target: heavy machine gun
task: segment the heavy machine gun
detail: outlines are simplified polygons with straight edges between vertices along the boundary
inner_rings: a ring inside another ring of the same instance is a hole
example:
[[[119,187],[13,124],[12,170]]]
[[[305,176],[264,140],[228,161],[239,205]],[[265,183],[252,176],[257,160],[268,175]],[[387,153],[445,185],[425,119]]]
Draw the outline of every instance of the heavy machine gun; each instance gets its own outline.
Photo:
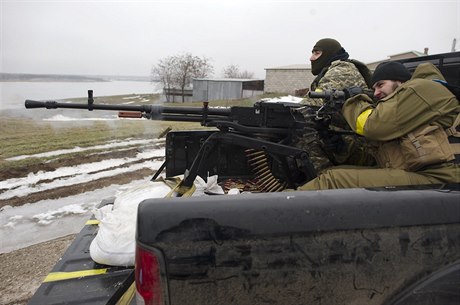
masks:
[[[288,134],[305,127],[300,115],[291,110],[300,106],[295,103],[273,103],[262,101],[256,102],[253,107],[237,106],[230,107],[210,108],[208,102],[204,102],[202,107],[189,107],[154,105],[124,105],[102,104],[94,104],[93,92],[88,90],[88,104],[68,103],[62,103],[54,101],[43,101],[25,100],[25,107],[26,109],[39,108],[53,109],[64,108],[71,109],[102,110],[119,111],[119,117],[142,117],[154,120],[200,122],[202,126],[215,127],[220,130],[240,132],[250,134],[257,134],[261,136],[279,135]]]
[[[197,175],[204,177],[216,174],[223,177],[236,177],[248,172],[248,168],[259,181],[260,191],[279,191],[286,188],[293,188],[316,177],[316,172],[310,160],[308,152],[292,145],[294,136],[306,131],[309,127],[305,123],[305,118],[295,110],[303,105],[293,103],[275,103],[262,100],[255,103],[252,107],[236,106],[225,108],[211,108],[207,102],[203,102],[203,107],[179,107],[156,105],[128,105],[94,104],[93,92],[88,90],[88,104],[65,103],[53,101],[41,101],[25,100],[26,109],[41,108],[54,109],[58,108],[119,111],[119,117],[142,117],[155,120],[199,122],[204,126],[215,128],[211,131],[170,132],[167,137],[166,158],[165,162],[152,179],[156,179],[165,166],[167,176],[184,174],[183,187],[191,187]],[[223,159],[222,154],[226,155]]]

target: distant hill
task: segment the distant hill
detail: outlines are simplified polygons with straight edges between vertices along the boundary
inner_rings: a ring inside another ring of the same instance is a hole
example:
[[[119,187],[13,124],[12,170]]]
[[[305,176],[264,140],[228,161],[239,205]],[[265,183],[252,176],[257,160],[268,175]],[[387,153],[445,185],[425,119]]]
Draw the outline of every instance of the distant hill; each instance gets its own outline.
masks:
[[[106,75],[103,75],[99,76],[95,76],[102,78],[106,80],[113,81],[152,81],[151,77],[145,76],[120,76]]]
[[[8,82],[95,82],[118,81],[150,81],[150,77],[134,76],[119,76],[99,75],[95,76],[77,75],[70,75],[48,74],[34,74],[12,73],[0,73],[0,81]]]

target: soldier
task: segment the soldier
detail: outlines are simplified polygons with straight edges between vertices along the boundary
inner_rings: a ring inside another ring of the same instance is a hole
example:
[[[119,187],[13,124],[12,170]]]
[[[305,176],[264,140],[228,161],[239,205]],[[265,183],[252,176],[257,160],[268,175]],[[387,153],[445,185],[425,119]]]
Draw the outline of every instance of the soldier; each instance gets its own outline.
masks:
[[[375,104],[366,94],[358,94],[348,99],[342,107],[344,117],[355,132],[375,142],[378,168],[360,167],[348,168],[338,167],[327,170],[316,178],[298,189],[303,190],[405,185],[448,183],[460,183],[460,133],[457,127],[460,121],[460,105],[455,96],[443,85],[433,79],[444,80],[443,76],[435,66],[429,63],[419,65],[412,76],[402,64],[394,62],[389,62],[378,65],[372,79],[374,94],[379,100]]]
[[[299,109],[306,119],[307,123],[312,123],[312,127],[311,132],[307,132],[295,140],[295,146],[309,152],[313,165],[318,173],[329,167],[342,164],[361,165],[374,165],[375,161],[368,152],[367,145],[362,137],[329,132],[326,127],[316,124],[312,118],[312,106],[317,108],[323,104],[323,100],[319,99],[305,98],[302,103],[308,106]],[[328,89],[342,90],[351,87],[360,87],[368,90],[370,82],[371,74],[366,65],[356,60],[350,60],[349,55],[337,40],[329,38],[325,38],[320,40],[314,45],[310,59],[312,75],[317,75],[311,85],[310,91],[322,91]],[[332,124],[334,128],[339,131],[350,131],[350,127],[339,113],[333,120]]]
[[[312,54],[310,58],[312,74],[316,76],[311,85],[310,90],[315,91],[317,90],[322,91],[326,89],[333,89],[342,90],[351,87],[355,87],[368,88],[370,84],[371,74],[366,65],[356,60],[350,59],[348,54],[338,41],[330,38],[326,38],[318,41],[312,49]],[[310,105],[321,105],[323,100],[317,99],[308,99],[303,102]]]

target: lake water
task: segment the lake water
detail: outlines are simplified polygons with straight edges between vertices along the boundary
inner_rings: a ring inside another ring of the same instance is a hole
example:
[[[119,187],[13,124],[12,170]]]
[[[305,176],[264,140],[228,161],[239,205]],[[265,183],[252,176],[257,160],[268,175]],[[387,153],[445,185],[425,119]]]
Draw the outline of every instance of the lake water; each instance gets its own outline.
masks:
[[[0,82],[0,110],[15,109],[24,109],[24,102],[26,99],[37,100],[56,100],[68,98],[87,97],[87,90],[93,90],[94,97],[115,95],[134,94],[161,93],[161,83],[142,82],[136,81],[112,81],[110,82]]]

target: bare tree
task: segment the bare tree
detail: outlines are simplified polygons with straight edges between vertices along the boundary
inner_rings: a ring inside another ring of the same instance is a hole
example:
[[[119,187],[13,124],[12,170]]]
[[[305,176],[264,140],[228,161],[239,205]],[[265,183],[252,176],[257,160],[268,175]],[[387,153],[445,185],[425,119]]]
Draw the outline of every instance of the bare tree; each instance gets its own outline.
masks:
[[[184,102],[185,96],[185,88],[191,85],[194,78],[203,78],[207,77],[212,74],[213,68],[208,59],[204,57],[202,58],[193,55],[189,53],[184,54],[176,56],[175,73],[174,71],[175,78],[175,82],[181,90],[182,94],[182,102]]]
[[[170,56],[163,59],[160,59],[157,65],[152,67],[152,73],[151,71],[152,80],[159,79],[163,86],[167,102],[170,102],[170,97],[169,93],[171,89],[175,87],[174,78],[175,78],[174,74],[176,63],[176,59],[174,56]]]
[[[166,99],[169,103],[170,99],[170,92],[174,89],[180,89],[183,103],[185,100],[185,88],[191,85],[194,78],[205,78],[212,74],[213,68],[208,58],[195,56],[189,53],[180,55],[170,56],[160,60],[152,69],[152,76],[160,80],[164,86]]]
[[[222,74],[224,78],[238,78],[239,74],[239,68],[237,65],[233,65],[233,64],[228,66],[223,69],[223,73]]]
[[[249,79],[254,78],[254,73],[246,70],[241,72],[238,65],[233,65],[233,64],[224,68],[222,73],[224,78],[246,79]]]
[[[254,73],[252,72],[250,72],[246,70],[245,70],[241,72],[240,71],[239,78],[244,79],[253,79],[254,77]]]

